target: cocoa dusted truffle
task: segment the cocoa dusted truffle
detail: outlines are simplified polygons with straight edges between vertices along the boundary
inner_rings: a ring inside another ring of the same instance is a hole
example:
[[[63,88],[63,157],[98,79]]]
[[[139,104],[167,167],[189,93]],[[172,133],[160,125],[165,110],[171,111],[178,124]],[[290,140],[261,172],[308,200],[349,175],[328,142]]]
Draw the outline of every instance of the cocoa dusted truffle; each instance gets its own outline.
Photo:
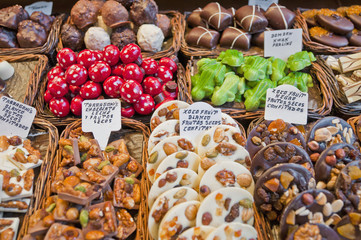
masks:
[[[191,27],[195,27],[200,26],[208,28],[208,23],[201,18],[200,14],[202,11],[202,9],[201,8],[197,8],[199,9],[195,9],[188,17],[187,20],[187,24]]]
[[[123,6],[129,10],[134,1],[135,0],[116,0],[123,5]]]
[[[31,20],[40,24],[45,28],[46,32],[49,32],[51,28],[53,20],[53,18],[51,16],[47,15],[40,11],[36,11],[31,14],[30,19]]]
[[[64,47],[69,48],[75,51],[82,49],[83,43],[84,45],[84,35],[82,31],[76,28],[76,26],[66,23],[62,26],[61,31],[61,39]]]
[[[205,21],[211,26],[218,31],[222,31],[233,23],[232,22],[233,17],[231,13],[223,7],[217,2],[213,2],[208,4],[203,8],[203,10],[200,14],[201,18]]]
[[[17,43],[16,37],[16,33],[10,30],[5,29],[7,28],[0,27],[0,48],[15,48],[19,47]]]
[[[142,50],[147,51],[153,52],[157,52],[161,50],[163,44],[164,38],[164,37],[163,33],[161,29],[155,25],[151,24],[143,24],[139,29],[137,33],[137,41]]]
[[[47,35],[46,31],[44,27],[38,23],[30,20],[25,20],[21,22],[20,22],[18,26],[17,40],[21,48],[31,48],[38,47],[44,45],[47,39]]]
[[[128,27],[122,27],[117,29],[112,33],[111,38],[111,44],[112,44],[116,46],[120,49],[121,49],[125,46],[130,43],[135,43],[136,41],[136,36],[134,32]]]
[[[84,40],[86,47],[87,48],[91,50],[98,50],[102,51],[104,47],[110,44],[110,37],[109,35],[103,28],[99,27],[90,27],[85,34]]]
[[[156,15],[158,12],[158,7],[154,0],[135,0],[130,9],[130,17],[132,21],[133,21],[135,25],[140,26],[144,24],[156,24],[157,19]]]
[[[171,22],[169,18],[169,17],[164,14],[157,14],[157,25],[162,31],[165,38],[171,35]]]
[[[112,28],[118,27],[125,24],[129,23],[128,19],[129,15],[127,10],[123,5],[118,2],[113,0],[108,0],[103,6],[101,10],[101,15],[103,20],[106,25]]]
[[[12,29],[17,29],[20,22],[29,18],[29,16],[26,10],[24,10],[22,6],[18,5],[14,5],[6,8],[0,9],[0,26],[3,26]]]
[[[75,4],[71,10],[71,19],[74,24],[80,29],[82,29],[93,24],[97,21],[97,15],[98,11],[97,7],[94,3],[94,1],[82,0],[80,0]]]

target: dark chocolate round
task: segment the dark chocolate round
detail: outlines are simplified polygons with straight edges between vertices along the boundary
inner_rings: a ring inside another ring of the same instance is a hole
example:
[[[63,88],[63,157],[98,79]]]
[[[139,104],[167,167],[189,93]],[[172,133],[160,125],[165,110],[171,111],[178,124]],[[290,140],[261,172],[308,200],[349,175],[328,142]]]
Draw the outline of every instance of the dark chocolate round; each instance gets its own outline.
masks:
[[[256,182],[254,198],[257,208],[266,215],[269,220],[274,221],[279,220],[280,217],[283,210],[294,197],[299,193],[316,187],[316,182],[312,174],[305,168],[297,164],[291,163],[284,164],[279,164],[268,169]]]
[[[62,43],[64,47],[72,49],[74,51],[78,51],[82,49],[84,44],[84,33],[73,25],[66,23],[62,26],[60,35],[61,37]]]
[[[18,28],[17,39],[19,44],[21,48],[30,48],[39,47],[45,44],[47,40],[47,34],[44,27],[38,23],[30,20],[25,20],[21,22],[20,21]]]
[[[313,27],[318,25],[317,24],[315,17],[317,15],[318,11],[317,9],[312,9],[302,12],[302,14],[305,18],[306,22],[309,27]]]
[[[130,9],[130,17],[134,24],[138,26],[138,27],[144,24],[156,24],[157,19],[156,15],[158,12],[158,7],[155,1],[153,0],[146,0],[142,1],[135,1],[132,5]]]
[[[201,10],[203,9],[199,8],[195,10],[188,16],[186,21],[187,21],[188,26],[193,27],[201,26],[207,28],[208,26],[208,24],[201,18],[200,13],[203,11]]]
[[[295,18],[295,13],[284,6],[274,3],[272,3],[265,13],[265,17],[267,18],[269,24],[272,28],[277,30],[282,29],[288,29],[292,28]]]
[[[335,191],[337,198],[342,200],[344,202],[344,206],[343,210],[345,213],[349,213],[353,211],[361,211],[361,160],[351,162],[344,167],[338,177],[336,183],[335,187]]]
[[[266,170],[278,164],[290,163],[294,163],[302,166],[307,169],[314,175],[313,165],[306,151],[298,146],[291,143],[285,142],[279,142],[273,143],[268,145],[264,147],[253,157],[250,170],[256,182],[262,175]]]
[[[265,30],[265,29],[268,25],[268,21],[258,6],[253,6],[247,5],[238,9],[235,14],[235,18],[238,25],[242,27],[245,31],[252,33],[250,34],[261,32]]]
[[[111,43],[121,49],[125,46],[130,43],[135,43],[136,41],[136,36],[132,29],[131,29],[128,27],[120,27],[122,28],[117,28],[111,35]]]
[[[30,20],[37,22],[42,25],[45,29],[47,33],[51,30],[52,22],[53,22],[53,18],[51,16],[47,15],[40,11],[36,11],[32,13],[30,17]]]
[[[354,26],[352,22],[346,18],[338,15],[334,14],[330,16],[319,14],[317,14],[315,18],[318,23],[324,28],[328,30],[337,34],[344,35],[348,34],[350,32],[354,29]]]
[[[29,19],[29,16],[27,12],[22,6],[18,5],[13,5],[15,6],[12,6],[0,9],[0,26],[6,27],[7,28],[16,30],[18,27],[18,25],[21,21]]]
[[[361,31],[360,31],[356,29],[354,29],[350,35],[348,37],[349,45],[352,46],[361,46]]]
[[[361,235],[361,231],[360,227],[361,221],[360,223],[361,217],[361,211],[356,211],[343,216],[342,219],[335,225],[334,229],[338,234],[341,240],[345,240],[360,239]]]
[[[87,27],[96,23],[97,19],[98,9],[96,5],[95,5],[93,1],[84,0],[80,0],[72,7],[71,12],[71,19],[74,24],[80,29],[83,29]]]
[[[352,14],[354,15],[348,15],[348,17],[353,23],[355,27],[356,28],[360,30],[361,30],[361,16],[356,14]]]
[[[348,45],[349,43],[348,39],[344,36],[342,36],[330,33],[329,35],[315,36],[311,36],[311,39],[322,44],[333,47],[343,47]]]
[[[321,236],[320,240],[340,240],[340,238],[334,230],[328,226],[324,224],[315,223],[309,224],[311,223],[307,223],[300,226],[291,233],[287,238],[287,240],[302,239],[319,239],[318,236]]]
[[[127,10],[122,4],[118,2],[113,0],[108,0],[110,1],[106,1],[101,9],[101,15],[103,20],[106,25],[112,28],[118,27],[129,23],[128,19],[129,15]]]
[[[172,30],[171,21],[169,17],[167,15],[163,14],[157,14],[157,25],[162,31],[165,38],[171,36]]]
[[[233,17],[231,13],[217,2],[212,2],[208,4],[202,9],[202,10],[200,14],[201,18],[216,30],[218,31],[222,31],[232,24],[233,20]]]
[[[6,29],[7,28],[0,27],[0,48],[18,48],[19,46],[17,42],[16,35],[16,34],[14,31]]]
[[[210,49],[212,49],[216,48],[220,36],[219,32],[212,30],[199,26],[194,28],[189,32],[187,34],[185,38],[188,45],[192,46],[203,47]]]
[[[233,49],[248,50],[251,46],[251,37],[252,37],[249,33],[237,28],[233,27],[229,27],[223,31],[220,41],[220,46],[226,48]]]

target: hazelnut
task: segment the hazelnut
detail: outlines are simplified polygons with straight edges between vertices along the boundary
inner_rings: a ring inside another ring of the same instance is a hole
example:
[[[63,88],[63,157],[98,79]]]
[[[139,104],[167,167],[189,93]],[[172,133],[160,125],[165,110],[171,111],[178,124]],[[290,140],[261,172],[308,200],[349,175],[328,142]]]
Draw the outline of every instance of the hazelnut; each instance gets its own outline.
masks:
[[[336,154],[337,159],[343,159],[345,156],[346,155],[344,149],[340,148],[341,149],[337,149],[335,152],[335,156]]]
[[[325,161],[328,165],[333,166],[337,165],[336,164],[336,156],[334,155],[328,155],[327,157],[326,155]]]
[[[314,198],[311,194],[307,193],[305,194],[303,194],[302,197],[302,201],[305,205],[309,205],[313,203],[314,199]]]
[[[309,141],[307,145],[311,151],[317,151],[319,148],[319,143],[316,141],[310,141],[310,143]]]
[[[193,205],[188,206],[185,211],[185,215],[187,219],[191,221],[195,219],[197,214],[198,209],[196,205],[192,204]]]

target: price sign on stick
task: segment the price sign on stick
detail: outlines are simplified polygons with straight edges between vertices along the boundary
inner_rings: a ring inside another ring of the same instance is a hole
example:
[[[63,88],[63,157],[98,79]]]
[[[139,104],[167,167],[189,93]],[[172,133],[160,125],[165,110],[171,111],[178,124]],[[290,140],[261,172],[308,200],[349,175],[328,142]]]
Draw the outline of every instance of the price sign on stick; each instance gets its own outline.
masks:
[[[17,135],[23,138],[27,137],[37,111],[32,107],[5,96],[0,98],[0,135]]]
[[[267,10],[269,6],[273,3],[278,3],[278,0],[249,0],[248,3],[248,5],[257,5],[261,7],[262,9]]]
[[[196,140],[197,136],[204,131],[214,126],[220,125],[222,122],[221,110],[214,108],[210,105],[206,103],[202,102],[198,102],[191,105],[185,109],[181,109],[179,114],[180,126],[180,136],[185,137],[191,140]]]
[[[83,101],[82,106],[82,130],[85,132],[92,132],[95,138],[99,143],[102,150],[104,150],[107,144],[111,131],[117,131],[121,129],[121,104],[119,99],[107,99],[105,100],[87,100]]]
[[[297,88],[291,85],[281,85],[276,88],[267,90],[265,109],[265,120],[272,120],[281,119],[287,122],[297,124],[307,124],[308,106],[308,93],[302,92]]]
[[[25,9],[28,13],[30,16],[33,12],[37,11],[40,11],[44,13],[44,14],[51,15],[52,13],[53,2],[39,1],[40,2],[36,2],[30,5],[25,6]]]

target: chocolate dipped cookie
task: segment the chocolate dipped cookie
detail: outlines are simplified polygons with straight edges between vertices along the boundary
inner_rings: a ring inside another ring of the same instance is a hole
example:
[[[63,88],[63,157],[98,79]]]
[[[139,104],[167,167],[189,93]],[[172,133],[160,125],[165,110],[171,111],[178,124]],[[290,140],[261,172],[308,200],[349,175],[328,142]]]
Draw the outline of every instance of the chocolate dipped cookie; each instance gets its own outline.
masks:
[[[222,31],[232,24],[232,21],[233,17],[231,13],[217,2],[211,2],[205,6],[200,14],[201,18],[216,30],[218,31]]]
[[[361,230],[360,226],[361,222],[361,211],[355,211],[349,213],[343,217],[342,218],[337,224],[334,228],[334,229],[338,234],[342,240],[360,239],[361,235]]]
[[[233,49],[248,50],[251,46],[251,34],[248,33],[240,29],[233,27],[227,27],[223,32],[220,41],[220,46],[226,48]]]
[[[305,19],[308,26],[311,27],[317,26],[317,23],[316,18],[315,18],[318,13],[319,10],[315,9],[310,9],[312,10],[309,10],[302,12],[302,14]]]
[[[345,35],[349,33],[354,29],[354,25],[351,21],[344,17],[339,13],[335,11],[333,11],[329,9],[321,9],[315,17],[316,21],[324,28],[331,32],[342,35]]]
[[[354,29],[348,36],[349,45],[354,46],[361,46],[361,31],[357,29]]]
[[[255,33],[264,31],[264,30],[268,25],[268,21],[258,6],[253,6],[247,5],[240,8],[236,11],[235,16],[237,24],[241,27],[246,31],[252,34]]]
[[[346,9],[346,13],[347,17],[351,20],[357,29],[361,30],[361,6],[359,5],[355,5],[351,6]]]
[[[316,224],[305,223],[294,230],[294,232],[290,234],[287,238],[287,240],[311,239],[328,240],[340,240],[340,239],[336,232],[331,228],[330,227],[323,224],[315,223]]]
[[[265,17],[266,17],[269,23],[269,24],[272,28],[277,30],[282,29],[288,29],[292,28],[295,18],[295,13],[284,6],[282,6],[276,3],[272,3],[265,13]]]
[[[343,47],[348,45],[349,43],[347,37],[335,34],[321,27],[319,27],[318,26],[310,29],[309,31],[311,39],[322,44],[333,47]]]
[[[190,46],[203,47],[210,49],[214,49],[217,46],[220,36],[219,32],[205,28],[201,26],[200,26],[193,28],[186,36],[186,41]]]

